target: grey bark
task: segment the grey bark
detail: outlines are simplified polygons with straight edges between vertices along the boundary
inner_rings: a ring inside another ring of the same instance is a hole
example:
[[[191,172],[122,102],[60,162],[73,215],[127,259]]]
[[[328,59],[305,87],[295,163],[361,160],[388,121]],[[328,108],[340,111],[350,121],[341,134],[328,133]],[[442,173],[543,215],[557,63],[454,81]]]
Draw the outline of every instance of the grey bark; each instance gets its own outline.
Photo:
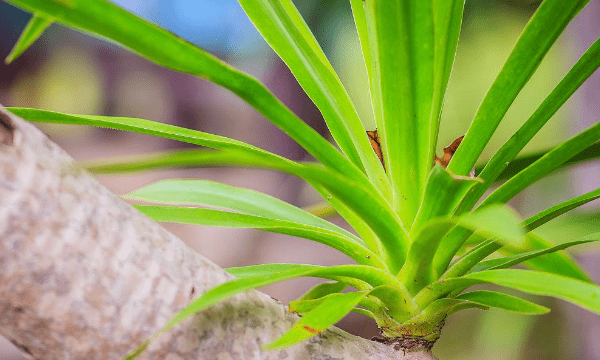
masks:
[[[180,240],[118,198],[85,172],[74,167],[72,159],[35,127],[0,108],[0,333],[33,359],[119,359],[164,325],[172,316],[200,294],[232,277],[216,265],[191,250]],[[162,336],[147,349],[140,359],[373,359],[434,359],[430,353],[404,353],[381,344],[355,337],[341,330],[333,328],[300,344],[279,351],[262,351],[261,346],[281,335],[298,318],[288,312],[281,303],[258,291],[248,291],[192,317]]]

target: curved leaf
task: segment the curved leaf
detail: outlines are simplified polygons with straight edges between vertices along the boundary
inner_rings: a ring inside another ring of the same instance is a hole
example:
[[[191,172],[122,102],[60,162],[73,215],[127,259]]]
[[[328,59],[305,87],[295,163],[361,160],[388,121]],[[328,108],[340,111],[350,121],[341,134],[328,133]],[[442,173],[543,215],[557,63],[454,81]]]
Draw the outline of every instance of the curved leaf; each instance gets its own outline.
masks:
[[[523,31],[509,57],[482,102],[461,145],[447,167],[450,171],[459,175],[468,175],[489,140],[512,103],[539,65],[547,52],[568,24],[589,0],[576,0],[572,1],[556,0],[546,0],[541,3]]]
[[[330,143],[300,119],[270,92],[264,85],[254,78],[230,66],[216,57],[162,28],[126,11],[115,4],[102,0],[68,0],[58,1],[36,0],[10,0],[9,2],[37,14],[47,17],[53,17],[56,21],[68,26],[110,39],[128,48],[151,61],[168,68],[178,71],[195,75],[227,88],[243,99],[297,142],[320,162],[345,174],[359,178],[365,175],[357,168]]]
[[[532,216],[524,221],[524,226],[530,231],[565,213],[596,199],[600,198],[600,188],[592,191],[556,205],[549,208],[537,214]]]
[[[322,228],[336,232],[343,236],[354,239],[359,243],[363,242],[353,234],[330,222],[326,221],[284,201],[260,192],[208,180],[178,179],[169,179],[160,181],[138,189],[124,196],[125,199],[157,203],[204,205],[214,206],[241,212],[262,217],[287,221]]]
[[[498,285],[511,288],[532,294],[549,296],[558,298],[572,303],[595,313],[600,314],[600,287],[595,284],[591,284],[583,281],[560,275],[542,272],[527,270],[503,269],[501,270],[489,270],[465,275],[464,278]]]
[[[278,160],[292,162],[285,158],[241,141],[221,136],[190,129],[139,118],[104,116],[88,115],[73,115],[50,111],[27,108],[20,108],[8,107],[6,109],[28,121],[59,124],[67,124],[84,125],[118,130],[145,134],[160,137],[220,150],[229,149],[240,151],[246,151],[254,155],[268,157],[274,161]]]
[[[34,13],[11,51],[5,60],[5,64],[10,64],[31,46],[53,22],[52,18],[40,14]]]
[[[600,233],[590,235],[578,240],[568,242],[548,248],[504,257],[481,262],[472,269],[471,272],[475,272],[487,270],[507,268],[521,263],[534,258],[568,248],[573,246],[598,241],[600,241]]]
[[[539,315],[547,313],[551,310],[550,309],[525,300],[520,298],[508,295],[503,293],[491,291],[479,290],[481,291],[473,291],[461,294],[454,299],[465,300],[489,307],[492,307],[515,313],[526,315]]]
[[[370,183],[357,182],[329,169],[310,164],[305,164],[274,162],[246,154],[231,150],[217,152],[211,151],[186,150],[169,152],[156,155],[138,158],[134,160],[122,160],[111,163],[88,165],[88,169],[97,173],[107,172],[136,171],[162,167],[173,167],[214,166],[232,165],[250,167],[264,167],[291,174],[303,178],[313,185],[321,186],[354,212],[369,226],[378,237],[384,250],[384,260],[392,272],[398,271],[404,261],[408,248],[409,241],[407,231],[386,200],[382,198],[380,193],[373,189]]]
[[[278,233],[300,237],[327,245],[345,254],[360,264],[364,264],[386,269],[386,265],[376,254],[371,251],[360,241],[333,231],[318,227],[281,220],[231,212],[210,209],[187,207],[143,205],[133,205],[136,209],[158,222],[167,222],[237,228],[252,228],[270,232]]]
[[[520,247],[524,241],[519,219],[513,211],[506,207],[493,206],[458,217],[440,218],[430,220],[421,230],[413,240],[405,263],[397,277],[406,284],[410,292],[414,293],[420,290],[426,285],[436,279],[433,273],[433,264],[432,260],[439,247],[444,248],[445,235],[455,226],[475,231],[479,234],[498,238],[500,243],[515,243]]]
[[[476,284],[488,283],[502,286],[537,295],[549,296],[565,300],[600,315],[600,286],[576,279],[560,275],[530,270],[502,269],[497,269],[468,274],[457,278],[451,278],[432,284],[423,290],[414,298],[420,306],[428,304],[445,295],[455,290],[469,287]]]

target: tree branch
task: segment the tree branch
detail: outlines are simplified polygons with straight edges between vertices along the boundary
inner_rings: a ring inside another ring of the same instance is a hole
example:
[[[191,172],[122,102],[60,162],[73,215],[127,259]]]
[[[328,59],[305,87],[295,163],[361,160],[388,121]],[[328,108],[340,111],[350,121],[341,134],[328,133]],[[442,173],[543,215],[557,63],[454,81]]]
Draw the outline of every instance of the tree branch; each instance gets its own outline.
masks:
[[[201,293],[231,278],[226,272],[191,250],[180,240],[118,198],[84,171],[75,167],[72,159],[35,127],[0,108],[0,295],[0,333],[32,357],[38,359],[119,359],[164,325],[173,315]],[[404,354],[384,345],[355,337],[335,328],[291,348],[275,351],[263,351],[260,347],[283,333],[296,320],[296,316],[287,312],[281,303],[257,291],[248,291],[196,315],[160,337],[140,358],[145,359],[408,359],[434,359],[429,353]]]

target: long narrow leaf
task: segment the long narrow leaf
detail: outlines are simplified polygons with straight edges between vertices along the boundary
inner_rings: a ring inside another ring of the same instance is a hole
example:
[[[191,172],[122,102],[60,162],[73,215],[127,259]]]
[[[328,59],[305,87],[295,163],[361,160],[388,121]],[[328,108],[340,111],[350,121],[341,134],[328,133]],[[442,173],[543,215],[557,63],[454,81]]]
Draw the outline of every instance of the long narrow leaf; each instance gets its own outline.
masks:
[[[158,222],[167,222],[237,228],[252,228],[270,232],[279,233],[304,238],[325,244],[347,255],[358,263],[386,269],[385,263],[374,253],[365,247],[362,242],[336,232],[322,228],[288,221],[211,209],[169,206],[135,205],[138,210]]]
[[[467,288],[475,284],[490,283],[537,295],[549,296],[565,300],[600,315],[600,286],[587,282],[560,275],[530,270],[499,269],[497,270],[488,270],[470,274],[455,278],[450,278],[433,284],[422,290],[415,298],[418,304],[422,306],[457,289]]]
[[[8,0],[13,4],[46,17],[54,17],[56,22],[110,39],[130,49],[151,61],[174,70],[195,75],[227,88],[244,100],[280,128],[318,160],[324,164],[345,174],[361,178],[365,175],[326,140],[313,129],[297,117],[262,84],[254,78],[234,68],[194,45],[185,41],[164,29],[130,13],[114,4],[104,0],[78,0],[58,1],[36,0]]]
[[[532,258],[524,262],[523,265],[534,270],[538,270],[570,277],[584,281],[593,283],[593,281],[583,268],[570,255],[563,251],[558,251],[541,256]],[[521,249],[515,249],[510,246],[505,246],[500,248],[499,252],[507,256],[522,254],[523,252],[541,250],[552,248],[555,244],[547,240],[532,232],[526,233],[526,243]]]
[[[307,94],[321,111],[333,137],[342,150],[355,165],[364,170],[386,196],[390,193],[389,185],[382,167],[371,147],[362,124],[351,100],[345,89],[310,30],[295,7],[291,0],[239,0],[246,13],[264,38],[287,65]]]
[[[11,51],[5,60],[5,64],[10,64],[24,52],[35,42],[52,23],[54,19],[42,15],[34,13]]]
[[[168,179],[146,186],[124,196],[126,199],[157,203],[204,205],[214,206],[267,218],[282,220],[327,229],[338,233],[343,236],[354,239],[358,242],[363,242],[356,236],[336,225],[313,215],[291,204],[263,193],[256,191],[207,180],[179,179]]]
[[[576,0],[572,1],[556,0],[545,0],[540,5],[526,26],[505,64],[483,100],[461,145],[448,166],[449,170],[459,175],[468,175],[486,145],[515,98],[533,74],[550,48],[568,24],[589,0]]]
[[[517,155],[533,137],[584,82],[588,78],[595,72],[600,65],[600,40],[597,40],[584,54],[532,115],[521,127],[500,149],[489,161],[483,170],[477,171],[479,177],[485,182],[472,190],[465,200],[461,207],[464,210],[469,210],[494,181],[504,180],[508,179],[525,167],[537,160],[536,156],[541,157],[545,152],[528,156],[514,160]],[[584,160],[580,157],[594,154],[596,158],[600,156],[598,150],[599,143],[594,149],[585,150],[575,158],[568,161],[569,163]]]
[[[409,245],[408,233],[385,199],[381,197],[380,193],[365,184],[346,177],[334,171],[315,165],[274,162],[233,151],[207,151],[188,150],[169,152],[133,160],[121,160],[114,163],[107,163],[88,165],[89,169],[98,173],[120,171],[124,172],[144,170],[161,167],[169,167],[218,166],[229,165],[249,167],[262,167],[284,172],[303,178],[310,183],[321,186],[342,202],[358,215],[373,231],[378,237],[385,251],[385,260],[392,272],[398,271],[404,261]]]
[[[496,177],[495,181],[499,182],[507,180],[511,178],[518,173],[529,166],[552,150],[553,149],[547,149],[522,156],[516,158],[508,164],[506,168]],[[585,149],[562,164],[559,169],[586,161],[600,158],[600,143],[595,143]],[[476,173],[480,174],[484,167],[484,165],[478,166],[476,168]]]
[[[365,1],[361,0],[350,0],[355,26],[356,26],[361,46],[361,48],[369,82],[369,85],[371,85],[372,77],[372,65],[370,45],[368,35],[367,23],[365,9]]]
[[[411,224],[417,211],[425,185],[426,178],[431,166],[435,148],[435,144],[430,143],[430,120],[432,115],[433,87],[433,58],[434,48],[432,0],[410,1],[391,0],[387,1],[374,1],[370,0],[365,2],[372,57],[372,89],[375,113],[387,171],[394,191],[394,206],[405,224]]]
[[[159,122],[137,118],[89,115],[75,115],[37,109],[8,107],[6,109],[28,121],[45,123],[82,125],[113,129],[150,135],[221,150],[230,149],[249,152],[253,154],[268,157],[274,160],[291,161],[285,158],[241,141],[221,136]]]
[[[585,149],[596,142],[600,139],[600,122],[599,122],[577,135],[562,143],[502,185],[490,194],[479,206],[484,206],[495,203],[502,203],[506,202],[527,187],[556,169],[562,164]]]
[[[473,291],[461,294],[454,299],[466,300],[490,307],[498,308],[510,312],[527,315],[539,315],[547,313],[551,310],[550,309],[533,303],[520,298],[501,293],[500,292],[480,290],[481,291]]]
[[[532,216],[524,221],[524,225],[529,231],[533,230],[542,225],[561,215],[596,199],[600,198],[600,188],[561,203],[551,207],[537,214]]]
[[[307,313],[291,328],[283,335],[273,342],[263,347],[266,349],[275,349],[289,346],[299,342],[317,334],[323,331],[340,320],[350,312],[368,293],[366,290],[359,292],[352,292],[327,296],[322,302],[313,309]]]
[[[573,246],[598,241],[600,241],[600,233],[587,236],[583,239],[568,242],[548,248],[504,257],[481,262],[474,267],[470,272],[475,272],[488,270],[508,268],[534,258],[568,248]]]

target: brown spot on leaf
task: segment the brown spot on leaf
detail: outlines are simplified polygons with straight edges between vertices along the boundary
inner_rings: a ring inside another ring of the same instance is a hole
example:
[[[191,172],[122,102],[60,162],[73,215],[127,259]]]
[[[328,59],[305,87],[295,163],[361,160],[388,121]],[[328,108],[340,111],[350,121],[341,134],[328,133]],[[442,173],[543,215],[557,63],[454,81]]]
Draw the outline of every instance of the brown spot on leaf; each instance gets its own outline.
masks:
[[[320,331],[313,328],[309,326],[305,325],[303,325],[303,329],[313,334],[318,334]]]

